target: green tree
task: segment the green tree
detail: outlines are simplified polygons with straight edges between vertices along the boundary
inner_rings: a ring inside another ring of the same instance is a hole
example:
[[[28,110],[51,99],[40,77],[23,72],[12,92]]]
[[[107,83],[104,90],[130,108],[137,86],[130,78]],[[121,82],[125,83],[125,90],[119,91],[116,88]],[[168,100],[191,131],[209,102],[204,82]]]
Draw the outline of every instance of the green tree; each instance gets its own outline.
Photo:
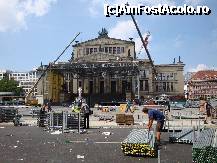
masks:
[[[6,78],[1,80],[0,81],[0,92],[14,92],[14,94],[19,96],[20,95],[21,95],[24,91],[22,88],[18,87],[18,82],[14,80],[10,80]]]

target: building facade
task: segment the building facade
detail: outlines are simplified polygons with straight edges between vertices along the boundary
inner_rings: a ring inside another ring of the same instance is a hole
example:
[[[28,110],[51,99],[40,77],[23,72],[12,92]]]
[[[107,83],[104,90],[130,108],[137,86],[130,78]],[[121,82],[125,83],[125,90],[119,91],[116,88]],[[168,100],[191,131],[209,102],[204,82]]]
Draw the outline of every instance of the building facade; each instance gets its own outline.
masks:
[[[156,65],[155,68],[157,72],[157,76],[153,73],[153,69],[149,60],[145,59],[136,59],[135,42],[131,40],[122,40],[108,37],[107,33],[102,31],[97,38],[93,39],[73,45],[73,55],[69,62],[64,62],[50,65],[50,70],[40,82],[38,86],[38,93],[43,94],[45,99],[51,99],[55,102],[60,102],[72,99],[78,95],[78,87],[82,88],[82,95],[90,100],[95,102],[104,101],[122,101],[127,99],[125,98],[147,98],[161,94],[176,95],[183,95],[184,79],[183,72],[184,64],[180,61],[177,63],[172,64]]]
[[[8,74],[11,72],[7,70],[0,70],[0,80],[4,79],[7,75],[8,77]]]
[[[206,99],[207,98],[217,98],[217,71],[211,70],[207,70],[205,71],[199,71],[194,74],[188,83],[188,87],[189,99],[198,99],[201,97]]]
[[[33,71],[25,72],[12,72],[8,74],[10,80],[13,79],[19,83],[19,87],[22,87],[25,93],[28,93],[31,89],[38,79],[38,72],[35,70],[31,70]],[[36,94],[37,96],[37,87],[33,92],[34,97]]]

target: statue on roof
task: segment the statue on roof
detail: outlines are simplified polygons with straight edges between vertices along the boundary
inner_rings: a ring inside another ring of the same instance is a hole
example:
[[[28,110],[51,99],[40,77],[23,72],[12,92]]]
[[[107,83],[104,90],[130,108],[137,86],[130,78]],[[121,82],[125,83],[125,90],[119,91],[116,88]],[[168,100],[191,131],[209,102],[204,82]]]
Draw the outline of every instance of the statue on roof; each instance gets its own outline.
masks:
[[[101,37],[108,37],[108,30],[107,32],[106,28],[102,28],[102,30],[98,32],[100,38]]]

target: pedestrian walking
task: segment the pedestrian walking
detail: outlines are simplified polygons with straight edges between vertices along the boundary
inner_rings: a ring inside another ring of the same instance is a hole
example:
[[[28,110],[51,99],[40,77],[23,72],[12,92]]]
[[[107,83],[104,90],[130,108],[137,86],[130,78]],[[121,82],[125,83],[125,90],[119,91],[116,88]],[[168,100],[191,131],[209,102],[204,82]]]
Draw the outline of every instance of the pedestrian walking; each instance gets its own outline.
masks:
[[[205,119],[204,123],[207,124],[211,124],[212,122],[212,112],[213,108],[210,103],[206,101],[204,105],[206,113]]]
[[[127,113],[129,110],[132,114],[133,112],[131,108],[131,103],[129,99],[128,98],[126,108],[125,112]]]

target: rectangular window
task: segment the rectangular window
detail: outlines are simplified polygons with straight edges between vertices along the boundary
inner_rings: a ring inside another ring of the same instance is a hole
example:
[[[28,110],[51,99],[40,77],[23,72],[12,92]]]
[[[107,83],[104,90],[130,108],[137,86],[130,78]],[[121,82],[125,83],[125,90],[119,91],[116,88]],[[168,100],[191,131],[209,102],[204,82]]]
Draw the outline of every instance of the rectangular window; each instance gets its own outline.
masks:
[[[143,74],[144,78],[146,78],[146,71],[144,69]]]
[[[170,92],[170,83],[168,81],[167,86],[167,92]]]
[[[149,75],[149,70],[145,70],[146,74],[146,77],[150,76]]]
[[[108,53],[108,47],[105,47],[105,53]]]
[[[149,91],[149,85],[148,80],[145,80],[145,91]]]
[[[166,76],[163,72],[162,76],[162,80],[166,80]]]
[[[97,52],[97,48],[94,48],[94,52]]]
[[[116,93],[116,81],[111,81],[111,93]]]
[[[163,91],[166,91],[166,82],[163,82]]]
[[[89,48],[86,48],[86,55],[90,54],[89,53]]]
[[[92,94],[93,92],[93,81],[89,81],[89,94]]]
[[[169,78],[171,80],[173,80],[173,73],[168,74],[170,75]]]
[[[93,48],[90,48],[90,54],[94,53],[93,52]]]
[[[79,81],[78,86],[81,87],[82,87],[82,83],[83,82]]]
[[[78,51],[78,55],[82,55],[82,49],[79,49]],[[32,75],[33,75],[33,74],[32,73]]]
[[[125,90],[130,91],[131,91],[131,86],[132,86],[131,82],[127,82],[127,89]]]
[[[156,83],[156,92],[160,91],[159,90],[158,87],[158,83]]]
[[[124,53],[124,49],[125,51],[124,47],[121,47],[121,53]]]
[[[122,81],[122,93],[126,93],[127,85],[127,81]]]
[[[160,80],[163,80],[163,75],[164,74],[160,73]]]
[[[173,93],[174,90],[173,83],[171,83],[171,90]]]
[[[113,54],[116,54],[116,47],[113,47]]]
[[[104,94],[104,81],[100,81],[100,94]]]
[[[112,54],[112,47],[109,47],[109,53]]]
[[[143,91],[143,80],[140,80],[140,90]]]
[[[121,53],[120,48],[121,47],[117,47],[117,54],[120,54]]]
[[[99,51],[100,52],[104,52],[104,48],[103,47],[102,48],[100,44]]]

